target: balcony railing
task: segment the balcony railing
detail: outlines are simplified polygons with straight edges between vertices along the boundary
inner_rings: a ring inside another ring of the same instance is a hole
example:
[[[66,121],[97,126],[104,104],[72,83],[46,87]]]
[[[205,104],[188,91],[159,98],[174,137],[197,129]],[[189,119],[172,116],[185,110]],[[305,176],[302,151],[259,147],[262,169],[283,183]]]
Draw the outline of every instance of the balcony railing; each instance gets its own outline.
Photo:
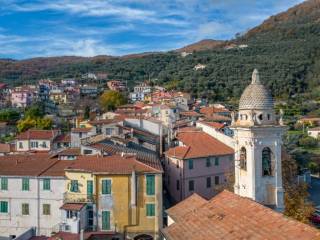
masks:
[[[64,195],[64,203],[94,203],[95,201],[95,196],[93,195],[77,193],[69,192],[65,192]]]

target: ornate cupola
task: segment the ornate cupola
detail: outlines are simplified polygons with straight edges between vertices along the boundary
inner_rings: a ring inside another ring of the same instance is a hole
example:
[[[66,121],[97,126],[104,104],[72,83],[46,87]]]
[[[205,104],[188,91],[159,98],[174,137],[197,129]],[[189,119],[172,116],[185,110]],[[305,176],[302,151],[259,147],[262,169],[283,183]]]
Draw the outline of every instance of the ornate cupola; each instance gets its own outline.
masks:
[[[274,109],[274,103],[273,98],[269,90],[261,83],[259,73],[257,69],[253,71],[251,84],[247,86],[242,95],[240,99],[239,106],[239,110],[237,120],[234,124],[238,126],[247,126],[268,125],[272,125],[276,124],[276,121]]]
[[[283,195],[281,165],[281,152],[282,138],[285,127],[277,122],[274,109],[274,102],[270,91],[261,83],[258,70],[256,69],[253,71],[251,84],[246,87],[240,99],[239,106],[238,116],[236,121],[234,114],[231,127],[234,131],[235,149],[235,184],[234,189],[236,194],[250,198],[262,204],[275,207],[281,211],[283,208]]]

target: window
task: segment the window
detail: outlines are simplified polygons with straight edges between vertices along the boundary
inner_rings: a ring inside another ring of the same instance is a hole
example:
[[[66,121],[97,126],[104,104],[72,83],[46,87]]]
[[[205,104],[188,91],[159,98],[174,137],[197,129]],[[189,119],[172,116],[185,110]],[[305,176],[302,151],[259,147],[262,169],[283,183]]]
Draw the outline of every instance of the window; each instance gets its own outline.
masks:
[[[211,177],[207,177],[206,180],[206,186],[207,188],[211,188]]]
[[[179,168],[179,160],[176,160],[176,168]]]
[[[263,120],[263,115],[261,113],[259,116],[258,114],[258,119],[261,120]]]
[[[29,204],[27,203],[23,203],[22,206],[22,215],[29,215]]]
[[[110,218],[110,212],[108,211],[102,211],[102,230],[109,230],[111,229]]]
[[[211,165],[211,160],[212,159],[208,158],[206,160],[206,167],[210,167]]]
[[[47,145],[45,141],[42,142],[42,147],[45,148],[47,148]]]
[[[102,180],[102,194],[111,194],[111,180],[109,179],[106,179]]]
[[[66,215],[67,215],[67,219],[77,218],[78,216],[78,212],[76,211],[67,210]]]
[[[246,148],[244,147],[243,146],[240,150],[240,169],[245,170],[247,170],[247,157]]]
[[[88,196],[92,196],[93,194],[93,181],[91,180],[87,180],[87,194]]]
[[[180,181],[178,179],[176,182],[176,188],[179,192],[180,188]]]
[[[93,151],[88,149],[85,149],[84,152],[85,156],[86,155],[92,154]]]
[[[194,165],[193,167],[193,161],[194,160],[190,159],[188,161],[188,167],[190,170],[193,169]]]
[[[271,118],[270,114],[267,114],[267,119],[270,120]]]
[[[215,157],[215,166],[219,166],[219,157]]]
[[[220,180],[219,176],[215,176],[215,185],[219,185],[220,184]]]
[[[150,203],[146,204],[146,216],[149,217],[154,217],[155,215],[155,204],[153,203]]]
[[[50,191],[51,187],[50,179],[43,179],[43,190],[47,190]]]
[[[23,143],[21,142],[19,142],[19,149],[23,149]]]
[[[43,215],[50,215],[50,204],[43,204]]]
[[[31,142],[31,147],[34,148],[38,148],[38,142],[31,141],[33,142]]]
[[[153,175],[146,175],[146,191],[147,195],[154,195],[155,193],[155,176]]]
[[[27,178],[23,178],[22,181],[22,191],[29,191],[29,179]]]
[[[1,180],[0,190],[8,190],[8,179],[4,177],[3,176],[0,180]]]
[[[8,202],[6,201],[0,201],[0,213],[8,213]]]
[[[189,191],[194,191],[194,180],[189,180]]]
[[[262,175],[265,176],[271,176],[272,174],[271,156],[271,152],[270,148],[266,147],[262,150]]]
[[[70,191],[73,192],[78,192],[79,191],[78,180],[71,180]]]

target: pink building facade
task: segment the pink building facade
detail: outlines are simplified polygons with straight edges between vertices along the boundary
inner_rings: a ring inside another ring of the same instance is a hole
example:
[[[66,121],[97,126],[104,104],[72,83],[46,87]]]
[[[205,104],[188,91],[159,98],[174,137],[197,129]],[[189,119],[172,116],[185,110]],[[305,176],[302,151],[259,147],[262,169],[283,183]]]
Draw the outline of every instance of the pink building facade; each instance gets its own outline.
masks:
[[[165,166],[165,186],[171,198],[175,203],[183,200],[194,193],[196,193],[205,198],[208,199],[212,198],[217,193],[217,189],[223,184],[227,184],[229,174],[233,171],[234,165],[234,150],[223,143],[205,133],[200,131],[194,132],[184,132],[178,133],[177,138],[178,139],[177,146],[169,149],[166,153]]]
[[[34,91],[28,90],[14,90],[11,92],[11,96],[10,99],[12,107],[24,108],[30,106],[34,100],[35,100],[37,95],[36,94]]]

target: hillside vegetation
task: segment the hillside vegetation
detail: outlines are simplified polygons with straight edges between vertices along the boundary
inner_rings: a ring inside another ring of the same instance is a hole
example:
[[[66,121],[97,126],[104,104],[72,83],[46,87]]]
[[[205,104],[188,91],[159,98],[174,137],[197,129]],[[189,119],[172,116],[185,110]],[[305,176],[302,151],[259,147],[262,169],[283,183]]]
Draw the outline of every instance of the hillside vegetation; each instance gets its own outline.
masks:
[[[260,70],[262,81],[272,89],[274,95],[279,99],[293,99],[298,103],[302,96],[304,100],[309,99],[318,100],[320,93],[319,83],[320,79],[320,0],[311,0],[294,7],[285,12],[267,19],[264,23],[250,31],[242,37],[226,42],[205,40],[197,44],[193,44],[179,51],[193,50],[193,54],[183,58],[178,51],[174,51],[166,53],[150,53],[125,57],[116,57],[100,56],[92,58],[70,57],[46,58],[31,59],[22,61],[4,60],[0,61],[0,81],[4,81],[14,85],[24,82],[33,82],[41,78],[49,77],[53,79],[58,79],[62,77],[75,77],[88,71],[109,73],[109,78],[128,80],[129,87],[138,82],[151,79],[154,84],[162,84],[172,88],[187,91],[198,97],[206,97],[210,100],[231,101],[238,98],[245,86],[249,83],[252,71],[255,67]],[[223,47],[232,44],[248,44],[247,48],[235,48],[227,50]],[[193,67],[199,63],[206,64],[206,69],[196,71]]]

